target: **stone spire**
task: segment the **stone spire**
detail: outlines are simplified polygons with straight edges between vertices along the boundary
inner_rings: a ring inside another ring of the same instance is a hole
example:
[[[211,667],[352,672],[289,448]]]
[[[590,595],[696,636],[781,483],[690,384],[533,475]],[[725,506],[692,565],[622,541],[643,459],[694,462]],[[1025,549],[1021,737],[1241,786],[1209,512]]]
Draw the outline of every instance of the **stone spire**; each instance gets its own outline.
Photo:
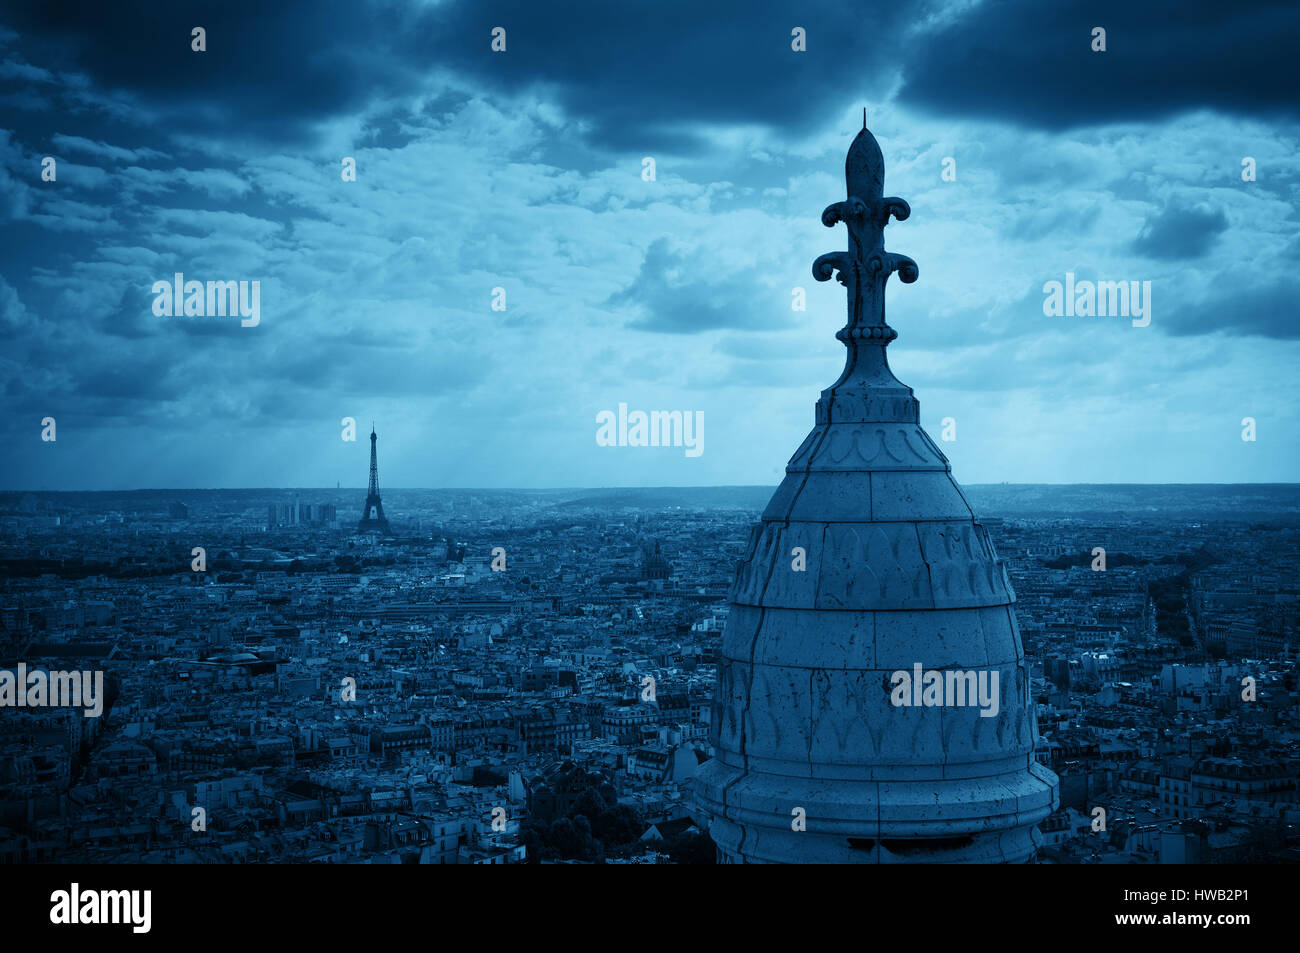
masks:
[[[883,196],[884,163],[879,145],[864,125],[846,159],[847,198],[822,212],[825,225],[846,224],[850,249],[821,256],[812,267],[818,281],[836,277],[847,288],[848,320],[837,336],[849,350],[844,372],[817,400],[815,427],[792,457],[738,567],[721,648],[710,730],[715,753],[695,781],[695,806],[725,862],[1020,862],[1032,859],[1039,836],[1035,827],[1057,804],[1057,777],[1034,761],[1028,673],[1012,606],[1015,597],[987,534],[951,476],[949,462],[919,424],[919,403],[888,367],[885,348],[898,335],[885,321],[884,286],[892,272],[910,284],[919,274],[912,259],[883,250],[883,229],[891,215],[902,222],[911,212],[905,200]],[[982,704],[967,693],[986,688]]]
[[[884,291],[887,278],[896,270],[905,283],[915,282],[920,271],[912,258],[884,251],[883,230],[891,215],[901,222],[910,216],[910,205],[900,197],[883,197],[884,162],[879,145],[865,125],[851,145],[845,163],[847,199],[830,205],[822,212],[822,222],[829,228],[842,221],[849,231],[849,251],[825,253],[814,262],[813,274],[817,281],[827,281],[834,273],[847,290],[848,322],[835,336],[848,347],[848,360],[841,378],[823,393],[817,405],[817,422],[842,421],[917,420],[918,407],[911,390],[896,379],[888,367],[884,349],[898,334],[886,323]]]

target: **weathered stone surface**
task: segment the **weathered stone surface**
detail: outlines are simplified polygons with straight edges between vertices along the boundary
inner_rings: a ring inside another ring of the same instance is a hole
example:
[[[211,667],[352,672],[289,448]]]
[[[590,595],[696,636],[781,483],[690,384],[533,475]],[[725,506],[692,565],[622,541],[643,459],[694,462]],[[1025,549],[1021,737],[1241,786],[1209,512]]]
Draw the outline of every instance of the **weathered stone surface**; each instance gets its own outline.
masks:
[[[869,519],[881,521],[918,519],[918,513],[924,508],[925,518],[937,520],[971,520],[974,516],[962,493],[945,472],[927,471],[887,471],[870,473],[872,501]]]
[[[787,472],[818,471],[833,471],[948,470],[948,461],[917,424],[863,423],[820,426],[787,464]]]
[[[716,757],[702,767],[694,788],[695,807],[726,862],[1020,862],[1033,857],[1037,823],[1057,805],[1057,778],[1033,760],[1032,706],[1010,583],[990,541],[952,477],[947,459],[919,424],[919,404],[889,370],[884,348],[896,335],[884,320],[884,283],[891,271],[915,281],[915,262],[883,251],[882,228],[890,214],[904,220],[910,212],[902,199],[882,198],[883,162],[873,136],[863,128],[845,161],[849,198],[826,209],[822,221],[849,225],[850,250],[820,257],[813,271],[823,281],[837,271],[848,290],[849,321],[837,336],[850,350],[845,372],[816,402],[816,426],[789,462],[786,475],[750,538],[731,590],[732,609],[722,638],[711,730]],[[899,705],[892,696],[896,672],[918,674],[917,665],[955,692],[944,704]],[[800,810],[807,829],[794,829]]]

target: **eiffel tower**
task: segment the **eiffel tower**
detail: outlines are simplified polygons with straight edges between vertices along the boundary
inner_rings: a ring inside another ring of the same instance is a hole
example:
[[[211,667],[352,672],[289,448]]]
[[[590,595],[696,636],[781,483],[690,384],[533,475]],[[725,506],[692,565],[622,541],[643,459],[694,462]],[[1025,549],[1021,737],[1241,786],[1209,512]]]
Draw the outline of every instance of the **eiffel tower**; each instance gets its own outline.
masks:
[[[358,525],[357,533],[368,533],[377,532],[386,535],[390,534],[390,528],[384,512],[378,486],[377,455],[377,437],[372,424],[370,459],[369,484],[364,513]]]

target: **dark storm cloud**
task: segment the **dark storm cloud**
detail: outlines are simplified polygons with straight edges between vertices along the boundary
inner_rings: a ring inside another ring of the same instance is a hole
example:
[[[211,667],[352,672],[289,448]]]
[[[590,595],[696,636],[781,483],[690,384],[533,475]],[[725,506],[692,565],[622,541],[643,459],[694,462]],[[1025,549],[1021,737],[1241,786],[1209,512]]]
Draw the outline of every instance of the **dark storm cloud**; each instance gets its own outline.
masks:
[[[433,23],[429,15],[407,10],[404,4],[317,3],[310,0],[208,0],[175,4],[136,0],[117,0],[111,3],[44,0],[39,3],[4,3],[0,9],[0,22],[18,33],[25,57],[57,71],[84,73],[102,91],[131,94],[145,108],[178,130],[216,132],[235,124],[240,131],[270,138],[299,139],[308,133],[313,122],[353,111],[377,95],[412,88],[431,58],[420,54],[419,35]],[[198,25],[206,29],[206,52],[191,50],[191,30]]]
[[[1300,18],[1293,0],[1161,0],[1136,4],[1128,0],[994,0],[978,6],[909,48],[899,102],[940,114],[1001,119],[1053,130],[1113,121],[1152,119],[1199,107],[1252,115],[1300,115],[1300,72],[1294,59],[1300,46]],[[1090,44],[1094,26],[1106,29],[1106,52],[1093,52]]]
[[[147,400],[151,402],[173,400],[187,392],[186,382],[172,374],[172,367],[165,359],[157,358],[150,367],[141,367],[132,362],[98,362],[90,367],[83,367],[75,383],[75,391],[64,396],[74,397],[79,401],[94,397],[102,398],[111,403],[123,400]]]
[[[610,5],[602,0],[567,2],[561,12],[529,0],[504,2],[450,4],[440,26],[458,36],[486,37],[494,25],[508,28],[508,52],[493,55],[486,41],[458,43],[442,51],[448,62],[490,87],[516,89],[541,80],[554,88],[562,105],[595,121],[598,138],[629,147],[686,122],[761,124],[790,133],[804,132],[841,113],[848,102],[869,103],[883,95],[900,72],[903,80],[899,103],[951,116],[987,116],[1057,129],[1093,123],[1151,118],[1205,106],[1236,113],[1300,115],[1300,73],[1293,60],[1300,43],[1300,17],[1292,0],[1244,0],[1235,3],[1171,0],[1136,5],[1129,0],[1009,0],[970,4],[943,2],[881,3],[823,0],[793,6],[774,2]],[[795,25],[807,29],[807,52],[791,53],[789,33]],[[1090,49],[1095,25],[1107,29],[1107,52]],[[917,29],[932,17],[939,29]]]
[[[195,387],[194,376],[178,372],[175,358],[164,343],[127,347],[119,340],[103,340],[94,348],[78,347],[75,341],[62,340],[45,344],[28,340],[23,345],[23,353],[28,369],[27,373],[12,375],[4,384],[5,400],[15,413],[32,415],[58,408],[88,416],[117,417],[141,412],[142,404],[156,408],[186,397]]]
[[[867,16],[846,0],[814,0],[793,11],[777,3],[663,4],[610,5],[602,0],[581,0],[561,6],[518,0],[485,4],[460,0],[419,8],[406,2],[315,2],[304,0],[199,2],[175,6],[142,0],[100,4],[48,0],[5,8],[0,20],[18,32],[29,61],[85,73],[104,89],[131,94],[182,128],[218,130],[226,124],[273,139],[306,136],[315,121],[352,112],[371,100],[412,90],[440,66],[498,92],[515,93],[540,85],[552,91],[560,105],[589,121],[595,137],[611,144],[644,143],[649,132],[661,147],[687,149],[700,142],[682,123],[735,122],[805,130],[871,93],[881,95],[899,52],[878,37],[905,26],[901,5],[891,4]],[[190,30],[198,24],[207,29],[207,52],[190,51]],[[791,30],[798,25],[807,30],[807,53],[791,51]],[[508,33],[505,53],[491,51],[491,30],[501,25]],[[846,80],[845,63],[853,63],[852,82]]]
[[[905,3],[879,4],[869,11],[846,0],[811,0],[796,7],[770,2],[608,4],[605,0],[577,0],[559,9],[527,0],[481,4],[456,3],[448,12],[444,25],[471,40],[446,51],[455,66],[490,87],[513,91],[541,81],[555,90],[562,106],[593,121],[595,137],[613,146],[640,146],[649,140],[683,151],[702,144],[706,131],[680,133],[683,123],[751,123],[804,132],[855,102],[884,95],[890,73],[898,64],[898,48],[879,38],[905,26]],[[495,25],[507,28],[508,46],[504,54],[491,53],[487,38]],[[791,51],[793,28],[806,29],[806,52]],[[912,9],[936,8],[936,3],[913,3]]]
[[[1191,259],[1203,256],[1210,250],[1218,236],[1227,230],[1228,224],[1226,216],[1222,210],[1205,204],[1189,205],[1179,200],[1172,200],[1161,210],[1149,216],[1133,245],[1133,250],[1154,259],[1169,260]]]
[[[1106,121],[1149,118],[1199,106],[1253,114],[1300,112],[1300,75],[1291,58],[1300,44],[1300,18],[1288,2],[1158,3],[1010,0],[963,6],[933,0],[875,5],[873,10],[847,0],[812,0],[795,8],[775,2],[610,4],[604,0],[575,0],[560,6],[525,0],[418,5],[391,0],[362,3],[339,0],[212,0],[176,5],[140,0],[98,3],[47,0],[5,6],[0,21],[17,32],[28,63],[85,74],[105,91],[129,95],[178,129],[220,131],[225,127],[269,139],[305,140],[316,123],[391,96],[416,91],[440,68],[478,88],[509,94],[542,87],[606,146],[692,150],[707,141],[707,124],[757,124],[791,133],[807,132],[853,103],[880,100],[901,73],[900,103],[947,115],[995,117],[1055,129]],[[197,24],[207,29],[207,53],[190,51],[190,29]],[[491,30],[499,25],[508,31],[505,53],[491,51]],[[1090,50],[1092,27],[1107,29],[1107,52]],[[791,29],[807,30],[807,52],[791,51]],[[915,30],[935,13],[938,29]],[[376,131],[400,139],[396,124]],[[1248,61],[1224,54],[1249,49]]]
[[[1177,309],[1160,322],[1164,332],[1177,336],[1197,335],[1219,332],[1234,336],[1253,335],[1281,340],[1300,340],[1300,324],[1295,317],[1295,302],[1300,299],[1300,280],[1289,276],[1277,280],[1255,275],[1243,275],[1232,279],[1236,284],[1224,288],[1189,306]]]

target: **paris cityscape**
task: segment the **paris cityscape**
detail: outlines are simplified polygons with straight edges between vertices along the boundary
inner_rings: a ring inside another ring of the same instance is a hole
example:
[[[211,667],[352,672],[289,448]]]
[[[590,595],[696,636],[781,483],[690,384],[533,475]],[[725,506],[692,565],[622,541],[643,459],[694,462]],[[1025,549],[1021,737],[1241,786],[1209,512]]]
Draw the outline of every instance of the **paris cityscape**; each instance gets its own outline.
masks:
[[[709,754],[709,715],[734,566],[770,488],[383,492],[392,535],[359,530],[362,490],[29,493],[0,495],[3,657],[50,668],[107,672],[108,708],[99,720],[61,709],[30,709],[0,719],[4,862],[603,863],[712,863],[712,849],[691,814],[687,786]],[[1039,732],[1035,755],[1061,778],[1060,807],[1043,822],[1040,864],[1293,862],[1300,754],[1295,655],[1300,601],[1300,487],[986,486],[964,488],[991,534],[1014,585]],[[1241,700],[1245,677],[1256,683],[1255,701]],[[206,569],[194,570],[194,546],[206,550]],[[355,701],[341,701],[346,678],[355,680]],[[1098,806],[1105,811],[1105,832],[1093,831]]]

